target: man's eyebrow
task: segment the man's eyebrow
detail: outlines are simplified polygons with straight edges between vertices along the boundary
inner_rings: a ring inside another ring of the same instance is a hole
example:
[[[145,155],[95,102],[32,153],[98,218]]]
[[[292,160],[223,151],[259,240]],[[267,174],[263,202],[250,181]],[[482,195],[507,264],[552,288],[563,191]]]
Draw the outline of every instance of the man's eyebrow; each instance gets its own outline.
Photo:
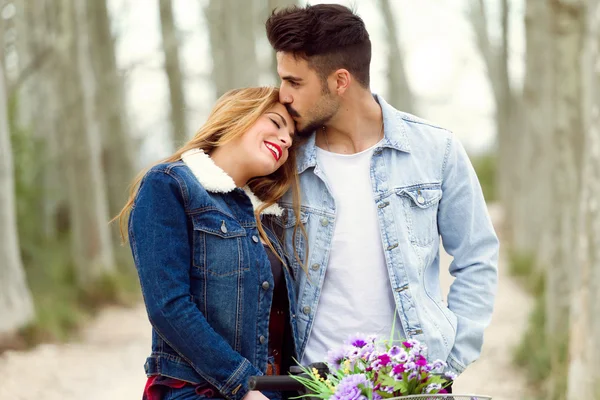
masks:
[[[274,111],[270,111],[269,113],[278,115],[281,119],[284,126],[286,127],[288,126],[287,122],[284,117],[280,114]]]
[[[287,75],[280,78],[283,80],[290,81],[290,80],[299,82],[302,81],[302,78],[296,77],[291,75]]]

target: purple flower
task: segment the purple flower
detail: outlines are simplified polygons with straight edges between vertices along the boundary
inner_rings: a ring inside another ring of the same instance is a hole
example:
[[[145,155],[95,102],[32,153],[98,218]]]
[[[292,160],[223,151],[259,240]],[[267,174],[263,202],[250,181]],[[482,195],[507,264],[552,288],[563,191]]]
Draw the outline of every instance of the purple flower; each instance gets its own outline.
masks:
[[[370,368],[375,371],[377,372],[381,370],[382,368],[386,366],[386,364],[384,364],[380,358],[375,359],[370,365]]]
[[[326,360],[329,366],[335,368],[333,369],[338,369],[341,367],[341,363],[344,361],[345,355],[345,350],[342,348],[332,350],[328,351],[327,355]]]
[[[402,350],[399,346],[393,346],[389,349],[388,354],[393,357],[394,357],[399,355],[404,352]]]
[[[395,379],[397,380],[401,380],[402,378],[402,376],[405,371],[405,369],[404,364],[398,364],[393,367],[390,375]]]
[[[386,387],[382,387],[380,390],[387,393],[392,394],[394,392],[394,388],[391,386],[384,386]]]
[[[412,380],[416,379],[418,377],[418,373],[417,371],[413,371],[409,374],[408,379],[409,381]]]
[[[402,342],[402,344],[404,347],[409,349],[413,347],[413,343],[412,343],[408,341],[404,341],[406,342]]]
[[[357,386],[361,385],[368,388],[369,384],[364,374],[355,374],[346,376],[341,380],[337,386],[337,390],[329,399],[336,400],[365,400],[368,398],[362,393],[362,389]]]
[[[425,389],[425,393],[435,393],[441,390],[442,389],[442,385],[437,383],[430,383]]]
[[[446,367],[446,363],[444,361],[440,360],[435,360],[433,363],[433,370],[442,372],[441,371]]]
[[[358,334],[351,336],[345,343],[358,348],[362,348],[368,344],[368,340],[365,336],[360,334]]]
[[[416,369],[416,364],[413,362],[406,362],[404,365],[405,370],[408,371],[412,371]]]
[[[401,351],[397,356],[394,356],[395,360],[396,360],[402,363],[409,361],[409,356],[405,351]]]
[[[383,367],[387,366],[391,361],[391,360],[388,354],[383,354],[379,356],[378,359]]]
[[[448,371],[444,373],[444,378],[445,378],[452,381],[456,380],[457,376],[457,374],[451,371]]]
[[[417,366],[422,367],[426,366],[427,364],[427,360],[422,355],[418,355],[416,358],[415,363]]]

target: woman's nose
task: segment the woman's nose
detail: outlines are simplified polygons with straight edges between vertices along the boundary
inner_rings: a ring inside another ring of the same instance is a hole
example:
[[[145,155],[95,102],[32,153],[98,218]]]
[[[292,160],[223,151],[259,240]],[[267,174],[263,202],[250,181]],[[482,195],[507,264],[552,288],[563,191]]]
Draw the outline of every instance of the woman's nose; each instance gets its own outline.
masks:
[[[291,145],[291,139],[290,135],[286,133],[287,134],[284,134],[280,135],[279,139],[283,146],[287,148],[289,148]]]

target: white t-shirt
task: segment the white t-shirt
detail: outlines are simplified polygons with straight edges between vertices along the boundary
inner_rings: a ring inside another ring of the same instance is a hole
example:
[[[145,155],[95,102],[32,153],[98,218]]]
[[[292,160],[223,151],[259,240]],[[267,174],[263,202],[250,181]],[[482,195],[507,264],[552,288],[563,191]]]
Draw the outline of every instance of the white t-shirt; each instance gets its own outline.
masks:
[[[340,347],[349,336],[358,333],[369,334],[374,333],[380,335],[381,339],[389,338],[392,327],[395,310],[395,304],[385,260],[375,201],[374,202],[370,174],[370,165],[375,146],[360,153],[349,155],[333,153],[317,148],[317,159],[319,167],[325,174],[336,205],[336,219],[330,256],[315,318],[302,361],[303,365],[326,360],[327,351]],[[399,319],[396,314],[395,337],[403,334]]]

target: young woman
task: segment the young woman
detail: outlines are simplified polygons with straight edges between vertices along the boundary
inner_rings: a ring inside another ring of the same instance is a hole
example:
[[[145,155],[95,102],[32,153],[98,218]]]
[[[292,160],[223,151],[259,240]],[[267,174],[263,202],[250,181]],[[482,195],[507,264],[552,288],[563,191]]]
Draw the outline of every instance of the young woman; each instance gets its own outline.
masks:
[[[248,377],[255,375],[286,373],[285,368],[295,354],[295,306],[291,272],[281,246],[266,222],[270,215],[280,215],[284,211],[275,203],[290,187],[295,194],[295,215],[299,214],[298,184],[294,155],[291,149],[294,132],[294,122],[283,105],[279,103],[277,88],[247,88],[228,92],[220,98],[204,125],[184,147],[137,178],[129,200],[119,216],[122,229],[128,222],[128,235],[150,321],[152,325],[152,353],[144,365],[148,378],[143,397],[150,400],[217,398],[255,400],[280,397],[280,393],[263,393],[248,390]]]

